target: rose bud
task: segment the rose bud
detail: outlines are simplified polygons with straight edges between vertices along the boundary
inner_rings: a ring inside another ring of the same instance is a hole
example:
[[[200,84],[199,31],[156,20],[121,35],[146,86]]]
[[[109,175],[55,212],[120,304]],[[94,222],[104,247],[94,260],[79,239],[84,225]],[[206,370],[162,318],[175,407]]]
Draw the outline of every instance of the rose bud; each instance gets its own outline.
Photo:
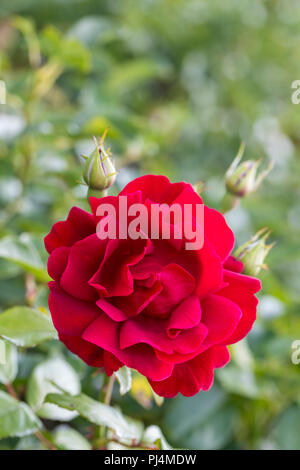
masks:
[[[94,137],[96,147],[90,155],[89,157],[85,157],[86,161],[83,171],[83,178],[85,182],[89,187],[88,196],[102,197],[106,195],[106,190],[114,184],[117,173],[110,157],[110,151],[105,149],[103,143],[107,132],[106,130],[99,142]]]
[[[271,231],[266,228],[264,228],[259,231],[248,241],[242,245],[235,251],[234,255],[238,260],[242,260],[244,267],[244,273],[253,276],[257,276],[262,268],[267,270],[267,265],[263,263],[267,255],[276,242],[268,245],[267,246],[266,241],[269,236]]]
[[[248,160],[240,163],[244,153],[246,143],[242,142],[237,155],[230,166],[225,175],[226,190],[231,194],[238,197],[243,197],[257,190],[259,186],[271,170],[274,162],[270,161],[266,169],[257,177],[257,171],[262,161],[261,159],[256,161]]]

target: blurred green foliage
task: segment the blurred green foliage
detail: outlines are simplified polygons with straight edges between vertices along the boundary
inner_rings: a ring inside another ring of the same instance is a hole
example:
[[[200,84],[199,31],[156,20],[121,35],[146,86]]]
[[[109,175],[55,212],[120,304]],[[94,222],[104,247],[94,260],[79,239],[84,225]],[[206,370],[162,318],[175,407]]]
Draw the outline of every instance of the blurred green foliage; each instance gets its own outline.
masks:
[[[86,187],[78,185],[83,161],[81,155],[93,148],[92,135],[99,135],[109,126],[108,139],[120,171],[115,191],[138,175],[151,172],[167,174],[172,180],[205,181],[206,187],[203,196],[208,205],[219,209],[224,192],[224,173],[235,155],[242,139],[246,141],[246,158],[271,157],[275,163],[273,171],[257,192],[242,201],[241,205],[226,216],[240,245],[264,225],[272,229],[272,239],[278,242],[267,258],[269,270],[261,273],[263,285],[257,323],[246,341],[232,347],[232,363],[217,373],[213,389],[189,399],[181,397],[166,401],[160,408],[143,391],[120,398],[117,386],[113,397],[126,414],[143,421],[146,425],[158,424],[172,446],[198,449],[247,448],[300,448],[300,367],[291,363],[292,342],[300,337],[300,251],[299,247],[300,229],[300,107],[291,103],[291,83],[300,77],[298,34],[300,23],[300,4],[295,0],[209,0],[54,0],[50,2],[35,0],[4,0],[0,6],[0,79],[6,82],[7,103],[0,107],[0,307],[2,311],[16,305],[32,305],[47,314],[46,259],[42,240],[54,221],[65,218],[72,204],[87,208]],[[19,351],[19,371],[10,377],[22,398],[34,367],[50,357],[63,357],[78,373],[84,393],[96,398],[104,378],[95,374],[54,339],[33,349]],[[77,416],[66,428],[54,420],[47,424],[49,438],[63,449],[75,440],[84,449],[90,445],[75,430],[88,435],[88,422]],[[8,438],[0,441],[1,448],[40,448],[41,444],[33,436]],[[37,422],[28,409],[18,407],[19,424],[27,419],[31,428]]]

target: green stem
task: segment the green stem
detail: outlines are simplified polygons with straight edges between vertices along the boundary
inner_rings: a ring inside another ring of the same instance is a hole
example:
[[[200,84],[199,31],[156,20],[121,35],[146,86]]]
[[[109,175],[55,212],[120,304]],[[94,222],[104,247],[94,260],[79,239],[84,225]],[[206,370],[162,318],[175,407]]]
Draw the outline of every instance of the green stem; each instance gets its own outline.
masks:
[[[107,191],[106,189],[100,190],[98,190],[90,188],[89,187],[87,195],[88,201],[90,197],[92,197],[101,198],[107,196]]]
[[[227,192],[226,192],[221,203],[221,212],[224,214],[230,211],[236,207],[237,207],[240,201],[240,198],[237,196],[235,196]]]
[[[115,379],[114,373],[109,379],[107,383],[103,403],[108,406],[110,405]],[[107,428],[103,425],[102,425],[97,428],[96,435],[96,442],[100,442],[105,441]]]
[[[109,379],[107,386],[104,402],[105,405],[109,405],[110,404],[113,390],[113,388],[115,380],[115,376],[113,373],[112,375]]]

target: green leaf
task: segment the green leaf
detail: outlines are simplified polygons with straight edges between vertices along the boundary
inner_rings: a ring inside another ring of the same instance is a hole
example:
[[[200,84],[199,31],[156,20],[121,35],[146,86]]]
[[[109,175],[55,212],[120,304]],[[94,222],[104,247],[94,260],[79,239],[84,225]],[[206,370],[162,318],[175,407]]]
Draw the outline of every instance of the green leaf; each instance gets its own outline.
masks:
[[[214,413],[203,423],[194,429],[187,437],[183,439],[181,445],[190,449],[208,450],[221,449],[231,440],[233,432],[237,425],[237,410],[230,403],[225,403],[227,404],[217,411],[219,412]]]
[[[251,370],[243,369],[239,367],[233,363],[230,363],[226,368],[218,370],[216,374],[224,389],[229,392],[233,393],[249,398],[255,398],[259,396],[259,392],[254,373]]]
[[[292,405],[281,414],[276,420],[272,431],[270,436],[277,445],[278,449],[285,450],[300,450],[300,443],[299,439],[300,431],[300,411],[298,405]]]
[[[132,446],[128,447],[128,442],[124,442],[124,440],[120,440],[120,442],[110,441],[107,446],[107,450],[140,450],[154,448],[152,449],[167,450],[171,450],[173,449],[170,445],[166,440],[161,431],[159,427],[154,425],[150,426],[143,432],[141,425],[141,423],[136,420],[129,420],[136,425],[139,430],[140,438],[137,442],[136,447]],[[113,432],[108,433],[108,439],[113,436]]]
[[[168,65],[160,63],[147,59],[134,59],[114,66],[109,84],[109,90],[114,93],[121,93],[125,90],[131,90],[143,83],[156,78],[160,78],[163,79],[167,77],[171,71]]]
[[[42,33],[42,42],[45,53],[52,59],[56,61],[65,68],[69,67],[75,69],[85,72],[89,71],[90,67],[90,53],[88,49],[84,47],[84,45],[75,39],[61,35],[63,34],[52,25],[45,27]]]
[[[14,450],[46,450],[46,449],[40,441],[33,435],[28,435],[30,436],[25,436],[20,439],[17,444]]]
[[[201,392],[191,398],[187,398],[180,396],[173,400],[168,401],[167,412],[163,420],[163,429],[167,430],[169,439],[181,446],[183,442],[185,442],[186,438],[194,429],[198,428],[215,413],[217,413],[224,403],[226,399],[226,394],[218,387],[215,385],[209,392]]]
[[[166,403],[167,414],[163,421],[163,428],[176,447],[192,449],[218,449],[222,448],[231,440],[233,432],[237,424],[236,408],[231,405],[225,393],[215,384],[211,390],[207,392],[201,392],[191,398],[179,397]]]
[[[119,410],[98,402],[84,394],[73,396],[66,394],[51,394],[46,397],[46,401],[57,405],[69,410],[75,410],[83,417],[94,424],[106,426],[113,430],[119,439],[125,442],[132,440],[139,440],[141,436],[141,429],[136,426],[136,424],[127,420]]]
[[[158,426],[154,425],[150,425],[152,426],[147,427],[143,435],[142,439],[142,443],[148,445],[158,445],[158,447],[162,450],[172,450],[172,448],[163,435],[161,430]]]
[[[30,408],[24,403],[20,402],[13,398],[5,392],[0,391],[0,439],[7,437],[30,435],[41,427],[41,423]]]
[[[7,237],[0,240],[0,257],[9,261],[24,269],[24,270],[33,274],[39,281],[48,282],[50,278],[43,264],[39,254],[35,246],[27,234],[24,234],[17,238]]]
[[[115,375],[120,385],[120,394],[123,395],[127,393],[131,388],[132,382],[131,370],[127,367],[125,366],[121,368],[116,372],[115,371]]]
[[[12,382],[15,378],[17,374],[18,368],[18,361],[17,348],[12,344],[6,341],[0,341],[3,343],[5,348],[4,355],[5,360],[4,364],[0,364],[0,383],[6,384]]]
[[[250,349],[246,338],[241,341],[230,346],[231,357],[233,361],[243,369],[248,370],[253,370],[254,366],[254,359]]]
[[[91,450],[92,447],[88,440],[84,438],[81,434],[74,429],[70,427],[65,425],[61,425],[56,428],[53,437],[54,444],[61,450]]]
[[[60,421],[68,421],[77,416],[77,412],[64,410],[53,404],[43,402],[48,393],[54,392],[57,393],[60,388],[72,394],[78,394],[80,391],[80,382],[75,370],[63,359],[58,357],[46,360],[35,367],[29,379],[26,397],[28,403],[31,407],[40,417]]]
[[[57,338],[57,334],[49,317],[36,310],[26,307],[13,307],[0,314],[0,336],[10,341],[18,346],[25,347],[32,347],[45,341],[52,339]]]
[[[21,268],[5,259],[1,258],[0,259],[0,280],[10,279],[15,277],[21,272]]]

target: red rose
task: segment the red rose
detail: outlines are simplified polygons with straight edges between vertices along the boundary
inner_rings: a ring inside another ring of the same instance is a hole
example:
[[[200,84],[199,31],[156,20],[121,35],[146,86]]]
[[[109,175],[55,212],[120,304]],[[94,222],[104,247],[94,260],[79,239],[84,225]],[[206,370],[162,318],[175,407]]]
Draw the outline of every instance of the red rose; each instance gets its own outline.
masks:
[[[241,339],[249,332],[256,317],[257,298],[253,295],[260,289],[260,281],[241,274],[242,264],[230,256],[234,242],[234,237],[223,216],[217,211],[204,206],[204,246],[199,250],[186,250],[180,240],[121,239],[100,240],[95,231],[100,218],[95,214],[99,205],[109,203],[117,206],[119,196],[128,196],[128,206],[134,203],[157,204],[202,204],[201,198],[196,194],[191,185],[183,182],[171,184],[166,177],[147,175],[128,184],[118,196],[110,196],[99,199],[89,198],[93,214],[88,213],[76,207],[72,208],[66,221],[56,223],[45,239],[45,246],[50,255],[47,269],[54,281],[49,284],[50,290],[49,305],[53,321],[62,342],[89,365],[96,367],[104,367],[108,376],[124,365],[135,369],[147,377],[154,391],[163,397],[174,397],[179,391],[185,396],[192,396],[201,390],[208,390],[212,384],[214,369],[225,365],[230,359],[227,346]]]

